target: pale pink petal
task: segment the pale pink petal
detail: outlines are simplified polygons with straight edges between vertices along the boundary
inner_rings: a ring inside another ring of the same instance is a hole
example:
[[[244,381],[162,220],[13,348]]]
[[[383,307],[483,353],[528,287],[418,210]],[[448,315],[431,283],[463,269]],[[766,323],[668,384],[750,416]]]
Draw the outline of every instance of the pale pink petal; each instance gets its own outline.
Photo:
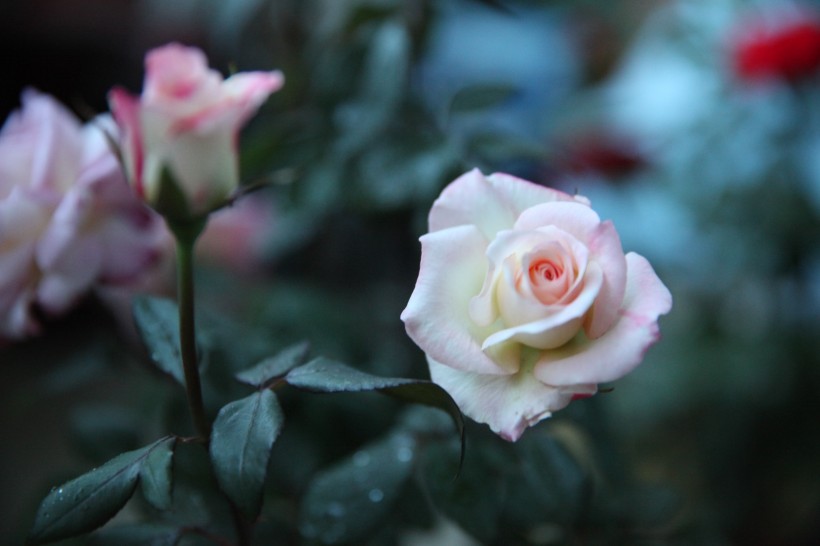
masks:
[[[177,120],[172,126],[171,130],[175,133],[183,133],[189,131],[204,133],[217,130],[230,130],[234,132],[238,131],[256,112],[272,93],[280,89],[284,83],[284,75],[278,71],[271,72],[247,72],[235,74],[226,80],[222,85],[220,101],[195,112],[191,115]]]
[[[112,114],[121,132],[121,151],[129,177],[134,183],[137,194],[142,198],[146,197],[146,189],[144,183],[144,174],[143,170],[145,157],[143,134],[139,99],[132,96],[124,90],[116,88],[109,93],[109,103]]]
[[[572,235],[587,246],[590,252],[590,260],[597,262],[603,270],[604,278],[600,293],[585,326],[587,334],[590,338],[595,338],[607,331],[617,317],[618,311],[623,300],[626,283],[626,264],[620,239],[612,223],[608,221],[602,222],[597,214],[587,206],[577,203],[559,202],[539,205],[530,208],[523,212],[515,224],[515,229],[527,230],[550,225],[556,226]]]
[[[646,259],[634,253],[626,254],[627,269],[627,283],[624,301],[619,318],[609,331],[597,339],[576,339],[561,348],[543,352],[542,357],[536,365],[534,375],[547,385],[562,386],[610,382],[624,376],[641,362],[646,351],[659,337],[657,318],[671,309],[672,299],[670,292],[658,277]]]
[[[194,133],[187,133],[180,135],[169,143],[166,159],[168,167],[188,199],[190,210],[195,214],[205,212],[223,204],[232,191],[239,185],[239,173],[238,156],[235,152],[233,144],[234,134],[224,131],[204,134]]]
[[[590,236],[588,246],[591,255],[590,259],[599,264],[604,272],[604,280],[599,294],[585,323],[586,335],[592,339],[598,338],[608,330],[617,319],[620,307],[624,299],[627,282],[627,262],[625,258],[619,237],[612,222],[604,221]]]
[[[53,264],[51,268],[43,272],[37,290],[37,300],[44,310],[55,315],[65,311],[81,296],[90,289],[99,273],[101,266],[102,253],[98,243],[93,238],[85,238],[74,241],[69,252],[65,253],[60,261]]]
[[[34,294],[30,287],[24,287],[18,292],[7,294],[0,291],[0,341],[7,339],[20,339],[38,334],[41,326],[35,321],[31,312]]]
[[[527,428],[550,416],[552,412],[563,408],[572,400],[572,392],[543,384],[532,375],[531,367],[524,367],[516,374],[503,376],[474,373],[456,369],[438,362],[428,356],[431,379],[447,391],[453,398],[463,413],[477,422],[488,424],[494,432],[509,441],[516,441]]]
[[[487,239],[491,240],[498,231],[512,228],[518,215],[526,208],[545,201],[572,200],[573,198],[561,192],[498,173],[485,177],[477,168],[466,173],[448,185],[434,203],[429,216],[429,228],[431,232],[455,226],[472,224],[478,226]]]
[[[22,110],[18,112],[19,122],[16,134],[27,145],[36,142],[36,146],[24,151],[15,161],[27,161],[29,172],[24,185],[32,189],[59,193],[65,191],[76,172],[76,161],[81,152],[80,124],[68,110],[51,97],[28,88],[22,94]]]
[[[588,206],[588,200],[580,196],[573,196],[552,188],[547,187],[504,173],[497,172],[490,175],[486,178],[499,194],[504,196],[505,201],[514,213],[516,218],[527,209],[540,204],[550,202],[566,202],[577,203]]]
[[[513,341],[539,349],[554,349],[563,345],[575,336],[581,327],[584,316],[590,308],[599,292],[602,281],[602,273],[600,267],[594,262],[589,264],[583,282],[583,288],[576,298],[566,305],[554,306],[553,312],[547,316],[538,320],[506,328],[491,335],[484,340],[482,347],[486,349],[499,343]]]
[[[422,249],[420,272],[415,288],[401,317],[404,322],[409,336],[431,357],[456,368],[484,374],[508,374],[516,371],[518,363],[514,353],[508,361],[497,363],[483,353],[477,340],[484,339],[492,330],[477,326],[468,315],[469,301],[481,288],[486,268],[484,253],[487,242],[476,227],[468,225],[438,231],[421,237]]]
[[[217,72],[209,69],[206,55],[199,49],[175,43],[152,49],[145,57],[145,79],[143,89],[143,99],[146,103],[159,105],[171,103],[176,103],[184,107],[188,104],[213,101],[213,96],[217,91],[223,77]]]
[[[554,226],[571,235],[578,240],[584,243],[588,242],[589,236],[601,222],[600,218],[594,210],[583,204],[573,201],[560,201],[556,202],[547,202],[535,204],[521,212],[514,224],[513,229],[518,230],[534,230],[541,227]]]

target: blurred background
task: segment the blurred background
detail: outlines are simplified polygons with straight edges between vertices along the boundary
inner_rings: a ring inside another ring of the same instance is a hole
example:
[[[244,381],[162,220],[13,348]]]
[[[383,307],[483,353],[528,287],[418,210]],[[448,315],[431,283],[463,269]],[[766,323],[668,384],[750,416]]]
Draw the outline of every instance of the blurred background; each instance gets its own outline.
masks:
[[[430,205],[444,185],[469,168],[509,173],[589,198],[603,218],[613,219],[626,249],[646,255],[675,296],[673,312],[661,320],[663,339],[635,372],[613,385],[615,391],[576,403],[541,427],[552,427],[593,459],[606,487],[627,479],[640,493],[606,497],[608,524],[579,526],[583,533],[535,525],[520,543],[563,543],[803,545],[820,541],[820,2],[713,0],[292,0],[29,0],[4,2],[0,10],[0,51],[4,51],[0,114],[17,109],[20,93],[28,85],[54,95],[84,118],[106,110],[106,94],[113,85],[140,90],[144,52],[172,40],[201,47],[220,71],[282,69],[288,80],[242,135],[243,179],[272,185],[254,196],[246,211],[215,226],[203,246],[199,290],[211,339],[241,334],[244,345],[221,356],[228,361],[248,360],[295,340],[309,339],[314,351],[382,375],[427,377],[423,355],[405,336],[399,317],[418,273],[419,244]],[[161,421],[181,410],[173,390],[149,370],[127,325],[126,296],[96,293],[68,316],[51,321],[42,336],[0,348],[0,543],[19,543],[48,487],[131,445],[144,445],[143,421]],[[272,466],[274,484],[298,499],[310,474],[387,429],[400,410],[383,400],[336,399],[284,400],[289,423]],[[170,291],[168,267],[150,283],[157,292]]]

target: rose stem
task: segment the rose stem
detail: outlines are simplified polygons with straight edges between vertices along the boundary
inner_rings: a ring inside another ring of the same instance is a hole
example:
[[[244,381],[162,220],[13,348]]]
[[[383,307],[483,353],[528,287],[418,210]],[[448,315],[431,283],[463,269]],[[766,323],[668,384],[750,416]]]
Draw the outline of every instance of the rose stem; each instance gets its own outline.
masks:
[[[180,347],[188,402],[189,408],[195,428],[200,437],[207,441],[210,435],[210,425],[205,415],[198,366],[195,330],[194,279],[193,271],[194,247],[197,238],[204,227],[204,221],[201,225],[172,227],[177,243],[177,265],[179,320]]]

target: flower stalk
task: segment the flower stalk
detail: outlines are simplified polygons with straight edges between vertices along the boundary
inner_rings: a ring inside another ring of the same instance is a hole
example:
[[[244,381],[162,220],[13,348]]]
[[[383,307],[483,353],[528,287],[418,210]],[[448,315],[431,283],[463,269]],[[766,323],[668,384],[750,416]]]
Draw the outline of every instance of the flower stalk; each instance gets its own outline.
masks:
[[[181,224],[169,224],[176,240],[177,266],[177,292],[179,315],[180,352],[182,361],[188,405],[196,432],[203,439],[207,441],[210,436],[210,425],[205,414],[198,364],[198,359],[196,343],[194,285],[194,249],[197,238],[204,229],[205,220]]]

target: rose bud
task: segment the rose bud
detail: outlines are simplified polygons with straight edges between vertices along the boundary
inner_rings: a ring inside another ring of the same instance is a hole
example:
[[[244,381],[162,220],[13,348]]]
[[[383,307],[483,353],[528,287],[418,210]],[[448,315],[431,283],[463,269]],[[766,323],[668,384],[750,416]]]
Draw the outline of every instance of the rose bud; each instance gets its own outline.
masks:
[[[170,44],[148,52],[145,61],[146,75],[141,97],[135,97],[120,88],[113,89],[109,97],[112,112],[123,133],[123,154],[127,174],[139,195],[167,218],[185,219],[200,218],[223,205],[239,184],[237,140],[239,130],[271,94],[281,88],[285,80],[280,71],[237,73],[224,80],[218,72],[209,69],[204,53],[198,49],[177,44]]]

